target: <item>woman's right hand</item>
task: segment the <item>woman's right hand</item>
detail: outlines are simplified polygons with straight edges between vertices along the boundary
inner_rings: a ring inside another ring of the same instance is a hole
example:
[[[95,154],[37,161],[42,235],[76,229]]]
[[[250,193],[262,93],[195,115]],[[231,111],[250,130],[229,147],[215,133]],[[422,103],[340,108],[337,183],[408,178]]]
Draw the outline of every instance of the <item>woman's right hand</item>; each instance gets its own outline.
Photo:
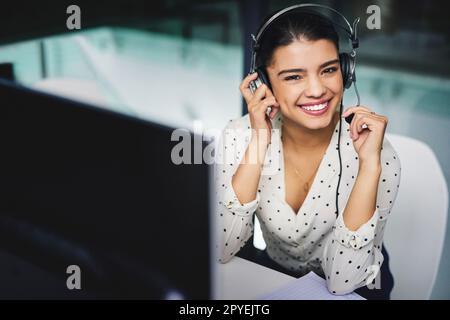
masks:
[[[280,106],[270,89],[264,84],[258,87],[258,88],[253,95],[249,87],[250,82],[257,78],[257,74],[256,72],[245,77],[240,86],[240,90],[246,102],[250,119],[252,131],[252,138],[255,132],[257,136],[265,130],[267,133],[268,143],[270,142],[272,125],[270,119],[273,119],[276,114],[279,110]],[[268,106],[272,108],[272,109],[268,117],[266,113]]]

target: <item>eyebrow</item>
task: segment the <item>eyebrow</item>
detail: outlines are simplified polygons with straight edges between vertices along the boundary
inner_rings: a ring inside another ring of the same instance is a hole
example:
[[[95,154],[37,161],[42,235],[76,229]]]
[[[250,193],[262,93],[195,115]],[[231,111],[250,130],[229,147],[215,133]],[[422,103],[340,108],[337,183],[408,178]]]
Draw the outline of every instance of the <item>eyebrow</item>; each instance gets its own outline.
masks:
[[[304,72],[307,70],[300,68],[296,68],[294,69],[286,69],[281,71],[276,75],[279,76],[283,74],[283,73],[300,72]],[[320,69],[325,67],[339,62],[339,59],[335,59],[328,61],[320,65],[319,68]]]

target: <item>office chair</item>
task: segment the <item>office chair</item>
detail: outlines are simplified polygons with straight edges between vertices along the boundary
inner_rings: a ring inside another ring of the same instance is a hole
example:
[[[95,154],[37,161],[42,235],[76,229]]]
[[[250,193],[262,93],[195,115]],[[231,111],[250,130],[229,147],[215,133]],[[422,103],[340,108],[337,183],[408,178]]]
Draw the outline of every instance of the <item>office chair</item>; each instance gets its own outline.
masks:
[[[394,277],[394,287],[391,294],[391,299],[430,299],[431,293],[435,283],[443,248],[447,223],[448,201],[448,190],[444,174],[434,153],[429,146],[422,142],[408,137],[392,134],[386,134],[387,138],[395,149],[401,161],[402,172],[399,191],[386,226],[384,237],[384,243],[389,251],[391,271]]]

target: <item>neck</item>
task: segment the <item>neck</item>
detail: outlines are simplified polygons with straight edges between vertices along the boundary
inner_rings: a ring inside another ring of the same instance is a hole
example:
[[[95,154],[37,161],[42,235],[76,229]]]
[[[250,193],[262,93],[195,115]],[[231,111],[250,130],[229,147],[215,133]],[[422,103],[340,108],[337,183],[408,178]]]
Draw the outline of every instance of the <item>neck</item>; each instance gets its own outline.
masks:
[[[339,120],[339,112],[335,112],[333,119],[327,127],[321,129],[313,130],[303,127],[285,118],[283,119],[282,132],[283,143],[287,145],[297,152],[305,154],[313,152],[328,146],[334,130]]]

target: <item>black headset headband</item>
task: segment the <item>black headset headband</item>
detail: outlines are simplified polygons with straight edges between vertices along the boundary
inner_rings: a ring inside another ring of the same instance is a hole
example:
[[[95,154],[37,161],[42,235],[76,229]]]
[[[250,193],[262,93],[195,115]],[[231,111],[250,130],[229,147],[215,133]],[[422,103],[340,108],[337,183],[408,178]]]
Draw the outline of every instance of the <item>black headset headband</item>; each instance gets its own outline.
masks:
[[[256,54],[260,46],[259,42],[262,36],[272,23],[285,14],[294,10],[301,9],[306,9],[305,12],[315,14],[329,20],[335,25],[339,27],[344,30],[347,34],[351,43],[352,51],[351,55],[354,56],[355,54],[355,50],[359,45],[359,40],[357,36],[357,24],[359,23],[360,17],[356,18],[354,22],[352,27],[346,18],[340,13],[336,10],[330,7],[323,5],[306,3],[308,4],[300,4],[291,6],[286,8],[279,11],[273,15],[262,25],[258,31],[256,36],[252,35],[253,42],[252,51],[251,72],[254,72],[256,69]],[[306,10],[311,8],[314,9],[325,9],[335,14],[345,22],[346,27],[336,23],[327,17],[317,12],[309,12]]]

